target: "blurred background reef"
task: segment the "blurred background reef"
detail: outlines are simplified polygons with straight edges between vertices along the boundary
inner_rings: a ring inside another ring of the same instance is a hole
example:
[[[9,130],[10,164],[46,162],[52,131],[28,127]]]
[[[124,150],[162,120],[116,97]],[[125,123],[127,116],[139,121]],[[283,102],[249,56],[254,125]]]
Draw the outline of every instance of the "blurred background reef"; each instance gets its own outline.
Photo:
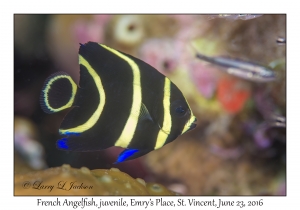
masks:
[[[21,177],[32,177],[36,172],[43,178],[67,169],[72,176],[74,171],[86,172],[90,176],[81,176],[80,180],[89,181],[97,178],[97,174],[111,171],[128,174],[126,179],[135,180],[139,178],[145,184],[134,193],[143,195],[150,194],[146,189],[146,183],[155,183],[167,192],[185,195],[286,195],[286,127],[274,125],[275,121],[286,116],[286,45],[277,43],[277,38],[286,37],[286,15],[173,15],[14,15],[14,22],[14,134],[14,167],[16,190]],[[135,56],[150,64],[172,80],[184,94],[198,120],[196,129],[181,136],[173,142],[140,158],[115,165],[112,165],[122,148],[113,148],[96,152],[66,152],[56,149],[55,142],[59,139],[58,128],[67,111],[50,115],[43,112],[39,104],[40,91],[46,78],[54,72],[63,71],[71,75],[75,82],[79,83],[79,72],[78,57],[79,43],[85,43],[89,41],[95,41]],[[277,79],[271,82],[257,83],[227,74],[223,69],[196,58],[196,52],[211,56],[225,56],[257,63],[274,70]],[[101,191],[95,191],[94,195],[99,195]],[[119,194],[111,191],[105,194]]]

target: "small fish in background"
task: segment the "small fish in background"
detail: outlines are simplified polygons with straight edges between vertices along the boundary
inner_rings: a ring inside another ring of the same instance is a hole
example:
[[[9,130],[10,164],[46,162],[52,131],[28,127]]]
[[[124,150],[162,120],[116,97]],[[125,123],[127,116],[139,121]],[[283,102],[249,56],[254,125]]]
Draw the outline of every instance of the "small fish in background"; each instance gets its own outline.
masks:
[[[132,56],[113,49],[104,45],[93,42],[89,42],[81,45],[79,50],[80,82],[78,87],[71,77],[62,71],[52,75],[46,80],[41,95],[41,107],[47,113],[54,113],[72,107],[70,111],[65,117],[58,132],[65,137],[57,141],[58,149],[70,151],[93,151],[105,149],[114,146],[125,148],[118,158],[116,163],[136,158],[146,154],[153,150],[158,149],[174,140],[180,135],[196,127],[196,119],[182,93],[170,80],[148,64]]]
[[[241,60],[228,58],[224,57],[209,57],[198,53],[197,52],[196,57],[200,59],[219,66],[224,67],[224,69],[227,73],[250,81],[257,82],[270,82],[275,80],[276,79],[276,75],[275,74],[272,70],[257,64]]]
[[[286,117],[275,114],[272,114],[267,121],[269,126],[272,127],[286,127]]]
[[[236,20],[240,19],[243,20],[247,20],[257,18],[263,15],[257,14],[219,14],[217,15],[209,15],[209,19],[222,18],[230,20]]]
[[[276,41],[277,44],[280,45],[285,45],[286,43],[286,39],[282,37],[278,37]]]

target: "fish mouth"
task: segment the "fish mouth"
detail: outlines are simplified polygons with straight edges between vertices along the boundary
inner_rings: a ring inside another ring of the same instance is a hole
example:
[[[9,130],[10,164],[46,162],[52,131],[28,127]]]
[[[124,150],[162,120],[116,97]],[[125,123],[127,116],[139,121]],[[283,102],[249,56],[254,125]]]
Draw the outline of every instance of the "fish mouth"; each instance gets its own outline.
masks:
[[[188,123],[188,125],[185,125],[189,127],[185,127],[182,133],[182,134],[187,132],[195,128],[197,125],[196,123],[197,119],[194,115],[191,119],[195,118],[194,119],[192,123]]]
[[[187,131],[189,131],[195,128],[197,125],[196,123],[192,123],[190,127]]]
[[[197,118],[195,118],[195,119],[191,124],[189,128],[186,132],[187,132],[194,129],[197,125],[196,121],[197,123]]]

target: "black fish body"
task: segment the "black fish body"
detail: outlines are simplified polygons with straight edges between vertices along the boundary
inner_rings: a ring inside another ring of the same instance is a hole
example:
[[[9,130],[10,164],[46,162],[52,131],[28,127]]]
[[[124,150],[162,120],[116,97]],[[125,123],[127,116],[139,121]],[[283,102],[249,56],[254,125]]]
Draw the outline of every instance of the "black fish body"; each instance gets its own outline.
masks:
[[[70,107],[74,107],[65,117],[58,132],[65,137],[57,141],[57,147],[64,150],[79,151],[88,151],[101,150],[113,146],[118,146],[126,149],[118,158],[118,162],[139,157],[172,141],[182,134],[195,127],[196,119],[182,93],[170,80],[148,64],[132,56],[113,49],[101,44],[90,42],[80,46],[79,54],[80,74],[79,88],[74,82],[70,76],[62,72],[51,75],[46,81],[41,96],[41,106],[46,113],[53,113]]]

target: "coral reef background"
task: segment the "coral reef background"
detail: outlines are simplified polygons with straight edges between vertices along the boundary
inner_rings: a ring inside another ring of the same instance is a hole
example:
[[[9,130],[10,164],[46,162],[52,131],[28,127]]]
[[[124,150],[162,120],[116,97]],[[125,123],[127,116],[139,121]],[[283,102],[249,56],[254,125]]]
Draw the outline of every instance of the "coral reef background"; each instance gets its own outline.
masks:
[[[256,16],[228,15],[104,15],[14,15],[14,39],[14,149],[14,161],[15,183],[20,182],[20,176],[29,176],[37,171],[46,177],[56,171],[60,173],[66,168],[71,171],[88,171],[91,175],[80,178],[97,180],[97,170],[116,168],[125,173],[133,180],[140,178],[150,183],[156,183],[182,195],[286,195],[286,127],[272,124],[281,117],[286,117],[286,45],[275,42],[280,37],[286,37],[286,15],[260,15]],[[66,152],[57,150],[55,143],[58,138],[58,128],[67,111],[50,115],[43,112],[39,105],[39,95],[44,81],[51,74],[58,71],[64,71],[71,75],[75,82],[79,82],[78,50],[79,43],[93,41],[105,44],[144,60],[167,76],[182,90],[198,120],[196,129],[181,136],[173,142],[140,158],[115,165],[112,165],[122,148],[115,148],[94,152]],[[197,59],[195,55],[197,51],[210,56],[226,56],[245,60],[267,66],[275,72],[277,80],[267,83],[254,83],[228,74],[218,67]],[[144,187],[140,194],[150,194]],[[61,166],[66,163],[72,166]],[[94,195],[101,194],[99,190]]]

